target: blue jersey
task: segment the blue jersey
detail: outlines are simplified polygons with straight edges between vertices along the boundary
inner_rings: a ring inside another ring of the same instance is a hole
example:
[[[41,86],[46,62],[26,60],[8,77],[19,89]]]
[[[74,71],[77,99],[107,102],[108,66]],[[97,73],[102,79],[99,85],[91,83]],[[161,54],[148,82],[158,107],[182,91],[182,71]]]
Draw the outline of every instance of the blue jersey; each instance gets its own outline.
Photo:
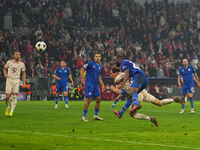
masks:
[[[99,64],[97,64],[93,61],[92,61],[88,62],[88,63],[84,65],[84,69],[86,70],[86,79],[85,86],[89,86],[96,87],[98,86],[99,76],[101,74],[102,66]]]
[[[138,67],[140,66],[138,66],[134,63],[128,60],[122,60],[121,65],[121,71],[123,72],[128,69],[129,69],[130,76],[133,77],[135,73],[141,73],[145,74],[144,71],[143,71]]]
[[[195,72],[195,68],[189,65],[187,68],[183,67],[182,66],[179,70],[179,76],[180,74],[183,78],[183,86],[194,86],[194,82],[193,75],[196,71]]]
[[[57,80],[57,84],[67,85],[68,75],[69,77],[70,73],[69,69],[65,67],[64,69],[60,68],[59,68],[55,70],[54,74],[60,78],[61,78],[61,80]]]

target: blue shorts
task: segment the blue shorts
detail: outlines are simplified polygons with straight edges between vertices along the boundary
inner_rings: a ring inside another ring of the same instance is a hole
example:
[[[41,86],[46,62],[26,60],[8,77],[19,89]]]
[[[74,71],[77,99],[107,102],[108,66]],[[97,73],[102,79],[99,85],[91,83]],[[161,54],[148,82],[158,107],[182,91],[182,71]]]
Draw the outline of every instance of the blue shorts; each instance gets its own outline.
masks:
[[[100,90],[98,86],[97,87],[87,86],[85,88],[85,94],[86,98],[90,98],[94,97],[95,98],[101,96]]]
[[[57,93],[64,92],[68,92],[68,88],[67,84],[57,84],[56,87],[56,91]]]
[[[194,93],[194,86],[183,86],[182,89],[182,95],[186,95],[188,93]]]
[[[133,81],[132,82],[131,87],[135,87],[139,89],[138,94],[144,89],[147,87],[148,83],[148,77],[146,77],[146,75],[142,73],[138,73],[134,74],[134,76],[132,78]]]

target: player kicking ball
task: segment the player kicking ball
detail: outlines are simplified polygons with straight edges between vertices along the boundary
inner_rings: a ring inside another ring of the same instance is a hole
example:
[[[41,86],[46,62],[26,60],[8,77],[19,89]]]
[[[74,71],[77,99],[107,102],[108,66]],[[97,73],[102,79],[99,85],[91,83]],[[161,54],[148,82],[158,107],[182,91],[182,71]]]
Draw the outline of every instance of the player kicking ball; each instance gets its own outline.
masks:
[[[191,113],[194,113],[193,97],[194,89],[194,79],[196,82],[198,87],[200,87],[200,84],[199,79],[194,67],[193,67],[189,65],[188,66],[188,61],[187,59],[183,59],[182,64],[183,62],[183,67],[182,67],[179,69],[178,82],[179,87],[181,87],[181,75],[183,80],[182,91],[182,100],[184,100],[186,96],[187,96],[190,101],[191,105]],[[184,113],[184,105],[182,105],[182,108],[180,113]]]
[[[91,61],[84,65],[84,66],[81,70],[81,76],[82,84],[85,85],[85,91],[86,101],[84,107],[82,120],[83,122],[87,122],[88,121],[87,116],[88,108],[92,100],[92,98],[94,98],[96,99],[95,108],[94,120],[103,120],[103,118],[99,117],[99,112],[101,96],[100,90],[98,85],[98,81],[101,85],[102,87],[102,93],[105,89],[104,85],[102,81],[101,74],[102,66],[100,65],[101,55],[100,53],[95,53],[94,56],[94,61]],[[84,69],[86,72],[86,80],[84,83]]]
[[[58,107],[58,102],[60,94],[62,94],[63,93],[65,101],[65,108],[67,109],[69,108],[68,103],[68,81],[67,83],[68,78],[69,78],[71,82],[71,85],[73,88],[74,84],[71,74],[69,70],[70,69],[66,67],[66,62],[63,60],[61,60],[60,63],[60,68],[56,69],[54,73],[55,74],[51,76],[56,79],[57,79],[56,89],[56,93],[55,96],[56,94],[55,101],[56,102],[55,109],[59,108]]]
[[[19,60],[21,59],[20,52],[15,50],[13,58],[15,58],[6,62],[8,63],[5,64],[3,72],[4,72],[4,76],[6,79],[6,99],[5,97],[6,108],[5,115],[8,116],[12,117],[17,103],[17,96],[19,92],[20,76],[22,71],[22,75],[23,85],[25,87],[26,76],[25,69],[26,71],[25,64],[21,61]],[[11,93],[13,96],[12,101],[10,106],[9,100],[11,96]]]

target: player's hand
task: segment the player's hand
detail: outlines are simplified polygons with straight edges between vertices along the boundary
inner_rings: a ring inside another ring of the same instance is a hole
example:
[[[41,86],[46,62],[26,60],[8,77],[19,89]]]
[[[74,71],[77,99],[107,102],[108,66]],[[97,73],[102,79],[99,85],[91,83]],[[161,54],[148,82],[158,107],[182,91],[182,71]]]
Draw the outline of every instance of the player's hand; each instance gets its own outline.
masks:
[[[85,86],[85,81],[83,80],[81,80],[81,84]]]
[[[22,88],[25,88],[26,87],[26,83],[23,83]]]
[[[197,86],[200,87],[200,82],[199,83],[198,81]]]
[[[181,83],[178,83],[178,85],[181,89]]]
[[[62,79],[58,77],[57,80],[61,80]]]
[[[110,87],[113,92],[115,88],[115,87],[116,86],[111,85],[111,87]]]
[[[9,77],[7,76],[9,75],[4,75],[5,78]]]
[[[103,84],[102,86],[102,92],[106,91],[105,90],[105,86]]]

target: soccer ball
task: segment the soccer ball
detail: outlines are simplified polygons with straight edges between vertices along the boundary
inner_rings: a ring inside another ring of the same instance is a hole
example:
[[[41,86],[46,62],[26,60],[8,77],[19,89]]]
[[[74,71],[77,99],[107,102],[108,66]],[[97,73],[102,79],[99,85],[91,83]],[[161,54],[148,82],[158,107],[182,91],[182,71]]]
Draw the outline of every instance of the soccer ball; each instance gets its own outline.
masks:
[[[38,41],[35,46],[36,50],[40,52],[42,52],[46,50],[47,46],[45,42],[43,41]]]

